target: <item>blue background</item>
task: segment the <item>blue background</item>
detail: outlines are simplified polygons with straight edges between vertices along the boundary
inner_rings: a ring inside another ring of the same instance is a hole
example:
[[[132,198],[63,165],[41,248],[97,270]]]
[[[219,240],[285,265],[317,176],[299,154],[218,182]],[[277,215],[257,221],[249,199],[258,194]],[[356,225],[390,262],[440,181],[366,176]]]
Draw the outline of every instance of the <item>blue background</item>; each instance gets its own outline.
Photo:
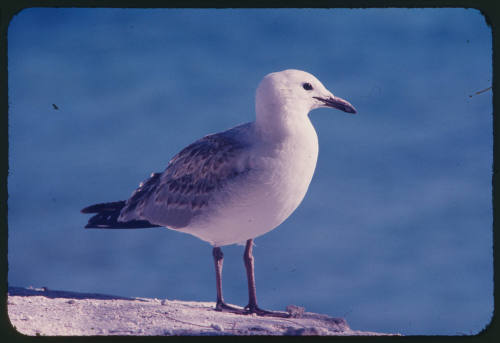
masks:
[[[207,301],[216,300],[211,246],[191,236],[165,229],[104,231],[82,229],[89,217],[78,212],[92,203],[126,199],[151,172],[163,171],[167,163],[181,148],[204,135],[220,131],[254,119],[254,92],[261,78],[268,73],[290,68],[303,69],[316,75],[330,91],[352,103],[358,110],[356,117],[328,109],[315,110],[309,115],[319,135],[320,151],[316,172],[306,197],[295,213],[279,228],[255,240],[256,275],[259,304],[265,308],[282,309],[289,304],[304,306],[307,310],[345,318],[353,329],[410,334],[475,334],[490,322],[493,308],[492,227],[492,90],[474,94],[492,85],[491,30],[477,9],[231,10],[51,9],[35,8],[22,11],[11,21],[8,33],[9,131],[8,223],[9,227],[9,283],[13,286],[28,286],[119,295]],[[224,287],[226,300],[243,306],[248,301],[241,246],[225,246]]]

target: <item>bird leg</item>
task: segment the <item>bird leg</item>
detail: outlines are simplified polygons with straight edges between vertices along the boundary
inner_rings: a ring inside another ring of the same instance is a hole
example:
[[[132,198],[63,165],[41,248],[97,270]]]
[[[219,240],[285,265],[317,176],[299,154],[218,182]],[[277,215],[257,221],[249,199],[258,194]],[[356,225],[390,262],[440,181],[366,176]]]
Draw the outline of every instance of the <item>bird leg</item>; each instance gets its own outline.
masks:
[[[244,256],[244,261],[246,269],[248,282],[249,302],[245,308],[238,308],[227,304],[224,300],[222,290],[222,279],[223,253],[220,247],[213,247],[213,255],[216,273],[216,280],[217,298],[215,310],[223,312],[229,312],[237,314],[252,314],[254,313],[260,316],[290,317],[290,314],[285,312],[273,311],[264,310],[258,307],[257,303],[254,270],[254,258],[252,253],[253,243],[253,239],[249,239],[246,244]]]
[[[213,247],[213,255],[216,273],[216,280],[217,298],[215,310],[225,312],[230,312],[240,314],[245,314],[245,310],[228,305],[224,300],[222,290],[222,277],[223,257],[223,253],[220,247]]]
[[[258,307],[257,302],[255,281],[254,270],[254,258],[252,253],[253,247],[253,238],[246,241],[246,246],[244,256],[244,261],[246,269],[248,282],[249,302],[245,309],[247,314],[256,313],[257,315],[264,316],[285,317],[290,317],[290,314],[285,312],[273,311],[264,310]]]

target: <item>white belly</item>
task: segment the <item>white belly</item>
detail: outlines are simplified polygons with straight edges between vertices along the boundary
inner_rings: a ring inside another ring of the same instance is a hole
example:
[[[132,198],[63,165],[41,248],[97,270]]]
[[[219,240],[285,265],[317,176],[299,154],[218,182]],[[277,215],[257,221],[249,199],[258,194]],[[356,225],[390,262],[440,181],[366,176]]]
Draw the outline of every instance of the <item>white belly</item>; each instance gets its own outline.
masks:
[[[304,198],[313,175],[316,164],[318,153],[317,135],[311,125],[311,131],[300,140],[296,137],[278,145],[272,148],[266,147],[257,148],[252,162],[253,166],[252,170],[245,178],[237,179],[216,196],[208,214],[195,219],[188,227],[179,230],[191,234],[216,246],[220,246],[238,243],[243,243],[247,240],[264,234],[275,228],[291,215]]]

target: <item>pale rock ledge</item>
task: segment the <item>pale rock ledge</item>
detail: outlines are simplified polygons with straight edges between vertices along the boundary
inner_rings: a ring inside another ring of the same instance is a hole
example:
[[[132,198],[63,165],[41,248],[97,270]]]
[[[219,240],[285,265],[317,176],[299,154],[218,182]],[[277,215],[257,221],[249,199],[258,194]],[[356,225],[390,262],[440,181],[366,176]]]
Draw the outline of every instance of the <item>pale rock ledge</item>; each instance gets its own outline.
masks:
[[[214,302],[194,302],[160,299],[138,298],[129,298],[114,296],[49,290],[45,288],[30,288],[8,287],[8,315],[13,328],[23,335],[62,336],[125,335],[149,336],[154,335],[323,335],[387,335],[380,333],[351,330],[344,318],[333,318],[325,315],[307,312],[302,308],[291,305],[287,309],[294,316],[289,318],[259,317],[255,315],[245,316],[214,311]]]

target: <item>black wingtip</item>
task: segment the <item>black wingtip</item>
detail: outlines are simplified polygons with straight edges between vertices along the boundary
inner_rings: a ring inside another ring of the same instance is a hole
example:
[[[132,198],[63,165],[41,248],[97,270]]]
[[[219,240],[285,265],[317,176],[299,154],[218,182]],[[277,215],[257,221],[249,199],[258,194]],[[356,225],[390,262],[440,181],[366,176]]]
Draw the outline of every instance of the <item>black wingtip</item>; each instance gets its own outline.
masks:
[[[145,228],[160,227],[160,225],[153,224],[146,220],[133,220],[125,222],[119,222],[118,219],[121,210],[125,205],[127,201],[115,201],[117,202],[101,203],[85,207],[80,212],[86,214],[91,213],[95,213],[95,215],[91,217],[85,227],[85,229],[136,229]]]
[[[126,201],[114,201],[116,202],[103,203],[95,204],[84,208],[79,212],[87,214],[90,213],[109,212],[113,212],[119,210],[125,206]]]
[[[163,227],[160,225],[156,225],[144,220],[134,220],[126,222],[117,222],[115,219],[112,224],[108,225],[109,224],[96,224],[90,223],[84,226],[85,229],[146,229],[150,228]],[[96,220],[101,219],[100,217],[94,219]],[[91,220],[95,218],[93,217]]]

